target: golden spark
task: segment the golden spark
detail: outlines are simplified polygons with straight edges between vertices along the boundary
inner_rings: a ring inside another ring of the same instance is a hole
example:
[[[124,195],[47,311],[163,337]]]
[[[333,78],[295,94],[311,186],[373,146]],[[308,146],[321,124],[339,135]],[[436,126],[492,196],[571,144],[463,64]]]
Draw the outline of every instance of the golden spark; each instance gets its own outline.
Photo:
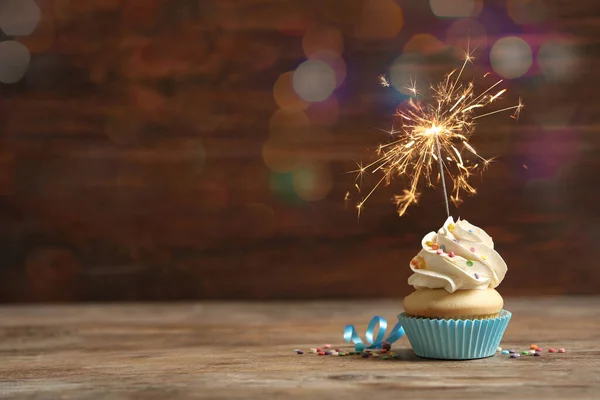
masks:
[[[384,75],[380,75],[382,76],[379,76],[379,81],[381,86],[386,87],[390,87],[390,84],[386,77]]]
[[[379,146],[376,151],[377,159],[366,165],[359,164],[358,169],[350,172],[357,173],[357,182],[361,182],[365,173],[381,173],[381,178],[357,205],[359,216],[364,207],[364,204],[377,188],[383,184],[389,185],[394,177],[408,176],[410,183],[402,195],[393,196],[398,213],[401,217],[410,205],[418,203],[420,182],[424,181],[427,186],[433,186],[432,175],[435,165],[439,166],[439,171],[436,177],[441,180],[448,215],[449,209],[444,176],[448,176],[453,186],[450,198],[455,205],[461,204],[461,193],[475,194],[476,190],[469,182],[469,178],[475,171],[485,169],[492,160],[481,157],[468,141],[474,131],[476,120],[498,113],[512,111],[512,117],[516,119],[524,106],[520,98],[517,105],[482,113],[507,91],[498,87],[504,80],[499,80],[478,94],[473,82],[462,82],[461,77],[466,66],[475,59],[467,49],[461,68],[449,72],[442,81],[432,86],[432,102],[426,103],[415,98],[410,98],[407,109],[398,109],[394,115],[401,121],[401,129],[396,131],[394,127],[387,131],[392,138],[391,142]],[[411,81],[408,89],[414,97],[418,95],[416,83]],[[379,79],[382,86],[389,87],[387,79],[381,75]],[[467,158],[475,158],[474,162]]]

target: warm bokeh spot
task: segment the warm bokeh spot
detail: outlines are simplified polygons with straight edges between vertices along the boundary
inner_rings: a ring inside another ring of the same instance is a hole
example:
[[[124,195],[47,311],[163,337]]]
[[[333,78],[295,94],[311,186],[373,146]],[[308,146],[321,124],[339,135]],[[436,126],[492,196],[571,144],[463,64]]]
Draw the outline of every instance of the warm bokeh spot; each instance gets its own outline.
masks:
[[[365,39],[387,39],[392,38],[398,35],[402,28],[404,23],[404,18],[402,10],[398,4],[392,0],[370,0],[364,2],[360,17],[355,26],[354,36]]]
[[[490,52],[490,61],[494,71],[502,77],[511,79],[520,77],[527,73],[531,66],[533,61],[531,48],[528,43],[518,37],[509,36],[498,40],[494,43]]]
[[[314,53],[322,51],[327,51],[339,56],[342,54],[344,47],[344,40],[340,31],[332,27],[324,25],[311,25],[306,31],[302,40],[302,47],[306,56],[310,58]]]
[[[273,95],[276,102],[279,107],[284,108],[299,109],[304,110],[309,106],[309,102],[305,101],[298,95],[294,89],[294,77],[295,73],[293,71],[289,71],[280,75],[273,87]]]
[[[444,44],[431,34],[418,34],[411,37],[404,46],[404,53],[415,53],[430,54],[438,52],[444,48]]]

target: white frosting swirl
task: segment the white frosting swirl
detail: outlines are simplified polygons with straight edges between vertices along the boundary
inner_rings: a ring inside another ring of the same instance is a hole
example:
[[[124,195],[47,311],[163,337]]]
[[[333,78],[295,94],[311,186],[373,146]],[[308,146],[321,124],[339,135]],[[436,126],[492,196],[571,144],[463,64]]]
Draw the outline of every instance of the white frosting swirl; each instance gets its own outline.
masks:
[[[413,272],[408,281],[409,285],[413,285],[415,289],[426,288],[434,289],[442,288],[451,293],[460,290],[496,288],[504,278],[507,271],[507,266],[503,259],[494,249],[494,245],[491,237],[481,229],[459,218],[455,224],[452,217],[449,217],[437,234],[433,232],[428,233],[422,240],[422,249],[411,262],[410,266]]]

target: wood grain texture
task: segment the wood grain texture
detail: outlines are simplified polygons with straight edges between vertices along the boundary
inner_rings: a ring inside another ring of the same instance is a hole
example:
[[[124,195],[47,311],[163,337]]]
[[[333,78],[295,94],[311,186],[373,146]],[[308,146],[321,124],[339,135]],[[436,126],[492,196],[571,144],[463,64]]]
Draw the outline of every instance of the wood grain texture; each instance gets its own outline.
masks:
[[[397,360],[321,357],[313,354],[295,355],[292,349],[317,347],[325,343],[343,346],[342,333],[345,324],[354,323],[361,331],[374,314],[384,316],[391,322],[401,310],[398,301],[253,303],[216,303],[78,305],[52,306],[6,306],[0,308],[0,395],[4,399],[145,399],[330,398],[363,399],[367,397],[427,399],[502,399],[513,396],[523,399],[593,399],[600,393],[600,335],[600,298],[595,297],[509,299],[505,307],[514,313],[502,343],[503,348],[525,349],[533,342],[543,347],[567,348],[567,353],[512,359],[502,356],[472,361],[433,361],[416,358],[405,337],[393,347],[402,357]]]
[[[377,75],[386,72],[414,34],[429,33],[443,41],[452,20],[434,18],[426,1],[398,0],[405,22],[399,34],[390,39],[366,38],[360,28],[367,4],[383,4],[387,1],[345,0],[308,1],[302,0],[38,0],[43,18],[32,36],[13,38],[27,46],[33,56],[26,76],[18,84],[2,86],[0,111],[0,302],[199,299],[379,297],[407,294],[408,260],[418,251],[419,238],[440,226],[445,216],[439,191],[425,191],[420,203],[403,218],[396,217],[390,198],[402,190],[402,181],[373,195],[359,222],[353,208],[358,199],[350,171],[382,137],[375,127],[387,127],[398,98],[378,86]],[[596,0],[546,0],[549,18],[542,23],[524,26],[510,22],[504,1],[487,1],[479,18],[488,30],[487,45],[479,48],[477,71],[489,70],[489,46],[502,36],[518,35],[530,43],[535,56],[546,41],[559,40],[574,57],[563,80],[553,80],[541,73],[537,60],[525,77],[507,82],[511,95],[523,97],[527,106],[519,123],[505,117],[482,120],[475,143],[482,155],[498,157],[481,182],[475,182],[479,194],[452,211],[489,231],[510,268],[503,289],[505,294],[598,294],[600,269],[593,267],[600,254],[599,176],[599,41],[598,6]],[[327,196],[317,201],[305,201],[296,194],[306,175],[272,172],[263,159],[263,147],[269,139],[270,118],[277,110],[272,88],[280,75],[297,67],[303,61],[302,34],[315,23],[340,31],[347,78],[335,94],[338,107],[305,110],[313,125],[277,150],[276,158],[296,157],[322,175]],[[456,64],[447,48],[420,58],[421,71],[433,79]],[[343,200],[347,191],[353,192],[349,203]],[[325,115],[331,121],[315,123]],[[375,279],[378,285],[361,283]]]

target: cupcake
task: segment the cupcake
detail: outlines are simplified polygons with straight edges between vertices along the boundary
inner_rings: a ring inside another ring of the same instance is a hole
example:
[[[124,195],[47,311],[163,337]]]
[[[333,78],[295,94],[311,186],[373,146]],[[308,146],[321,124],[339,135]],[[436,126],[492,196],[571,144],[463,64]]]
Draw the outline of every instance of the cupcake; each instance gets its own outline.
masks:
[[[404,299],[404,312],[398,316],[416,355],[427,358],[461,360],[483,358],[494,355],[512,314],[503,309],[503,299],[495,289],[503,279],[507,271],[506,263],[494,249],[492,238],[480,228],[460,219],[456,223],[450,216],[438,232],[431,232],[422,239],[422,250],[409,262],[413,273],[407,281],[416,290]]]

